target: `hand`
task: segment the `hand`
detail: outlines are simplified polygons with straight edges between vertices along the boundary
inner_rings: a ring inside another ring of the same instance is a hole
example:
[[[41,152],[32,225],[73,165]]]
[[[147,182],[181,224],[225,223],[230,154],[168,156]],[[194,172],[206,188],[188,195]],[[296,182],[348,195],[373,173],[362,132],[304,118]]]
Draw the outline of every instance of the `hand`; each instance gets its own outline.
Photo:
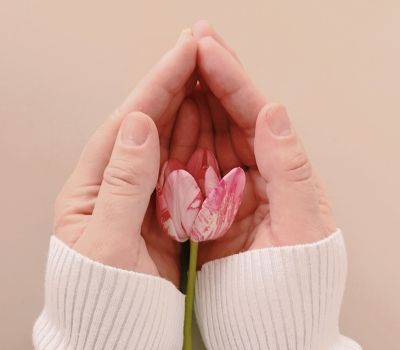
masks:
[[[335,230],[335,226],[328,201],[319,179],[306,154],[299,137],[290,122],[285,108],[279,105],[268,104],[262,93],[255,87],[239,62],[236,55],[216,32],[206,22],[198,22],[193,28],[193,34],[198,41],[198,55],[197,61],[201,84],[197,86],[193,97],[197,107],[192,113],[201,121],[201,130],[198,139],[199,144],[213,149],[224,174],[233,167],[241,166],[247,170],[247,180],[243,202],[235,221],[228,233],[218,240],[203,243],[199,250],[199,265],[212,260],[247,250],[312,242],[322,239]],[[183,134],[177,127],[173,138],[181,138]]]
[[[163,277],[179,285],[180,245],[162,233],[155,218],[152,195],[158,176],[160,163],[169,158],[171,132],[177,115],[185,112],[185,106],[180,107],[185,97],[193,88],[197,46],[191,32],[186,30],[182,34],[174,48],[170,50],[141,82],[116,112],[104,122],[94,134],[86,146],[75,169],[58,196],[55,207],[54,231],[58,237],[75,250],[96,261],[115,267]]]

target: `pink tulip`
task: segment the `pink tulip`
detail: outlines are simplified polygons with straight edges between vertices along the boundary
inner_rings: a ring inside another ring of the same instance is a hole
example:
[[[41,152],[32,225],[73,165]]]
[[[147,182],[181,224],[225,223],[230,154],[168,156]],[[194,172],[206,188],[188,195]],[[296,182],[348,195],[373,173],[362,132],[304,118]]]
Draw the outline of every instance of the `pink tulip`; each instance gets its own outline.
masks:
[[[221,179],[217,161],[210,151],[198,148],[192,155],[186,167],[176,160],[169,160],[163,166],[157,187],[157,217],[164,231],[176,240],[181,242],[190,239],[195,242],[216,239],[225,234],[233,222],[240,205],[245,184],[245,173],[240,167],[232,169]]]

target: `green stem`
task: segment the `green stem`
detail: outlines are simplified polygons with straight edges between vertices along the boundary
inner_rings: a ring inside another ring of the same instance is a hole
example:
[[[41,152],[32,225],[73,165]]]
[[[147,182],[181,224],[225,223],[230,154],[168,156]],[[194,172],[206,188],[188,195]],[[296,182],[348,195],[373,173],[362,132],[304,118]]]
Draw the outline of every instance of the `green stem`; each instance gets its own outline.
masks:
[[[184,332],[184,343],[183,350],[192,350],[192,328],[193,310],[195,290],[196,275],[196,271],[198,248],[198,242],[190,241],[190,253],[188,273],[186,293],[185,304]]]

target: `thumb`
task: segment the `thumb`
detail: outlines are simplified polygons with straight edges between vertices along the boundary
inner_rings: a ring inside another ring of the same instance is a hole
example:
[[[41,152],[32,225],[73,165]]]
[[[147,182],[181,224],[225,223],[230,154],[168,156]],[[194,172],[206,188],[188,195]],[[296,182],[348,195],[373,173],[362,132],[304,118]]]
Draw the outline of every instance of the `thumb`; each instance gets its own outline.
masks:
[[[266,182],[266,190],[269,203],[272,239],[276,245],[289,245],[312,242],[322,238],[326,235],[319,206],[319,194],[316,188],[313,174],[313,170],[302,144],[289,119],[285,107],[278,105],[266,105],[260,112],[257,119],[254,146],[257,165],[261,175]]]
[[[151,118],[141,112],[133,112],[125,117],[122,123],[108,164],[104,172],[99,192],[92,215],[85,232],[75,248],[79,251],[85,250],[86,255],[95,255],[96,260],[106,262],[115,258],[103,255],[119,255],[119,259],[124,259],[124,252],[128,252],[127,259],[133,259],[132,249],[142,253],[143,239],[140,234],[143,221],[151,196],[157,182],[160,158],[159,143],[157,128]],[[110,264],[120,267],[132,266],[131,261],[122,261]],[[90,249],[97,250],[91,253]]]

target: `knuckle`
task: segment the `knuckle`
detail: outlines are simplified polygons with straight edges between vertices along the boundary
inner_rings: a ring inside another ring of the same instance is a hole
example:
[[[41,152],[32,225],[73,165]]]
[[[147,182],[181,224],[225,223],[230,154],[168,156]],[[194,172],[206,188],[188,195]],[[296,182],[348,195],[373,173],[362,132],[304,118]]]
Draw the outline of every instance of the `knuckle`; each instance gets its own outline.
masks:
[[[296,182],[302,182],[311,179],[312,175],[312,167],[307,156],[303,151],[300,151],[295,153],[292,157],[288,159],[287,165],[285,170],[289,181]]]
[[[130,165],[127,161],[121,160],[115,160],[108,165],[104,172],[103,177],[103,184],[107,190],[115,194],[125,194],[130,195],[137,192],[140,185],[139,181],[140,177],[139,171]]]

